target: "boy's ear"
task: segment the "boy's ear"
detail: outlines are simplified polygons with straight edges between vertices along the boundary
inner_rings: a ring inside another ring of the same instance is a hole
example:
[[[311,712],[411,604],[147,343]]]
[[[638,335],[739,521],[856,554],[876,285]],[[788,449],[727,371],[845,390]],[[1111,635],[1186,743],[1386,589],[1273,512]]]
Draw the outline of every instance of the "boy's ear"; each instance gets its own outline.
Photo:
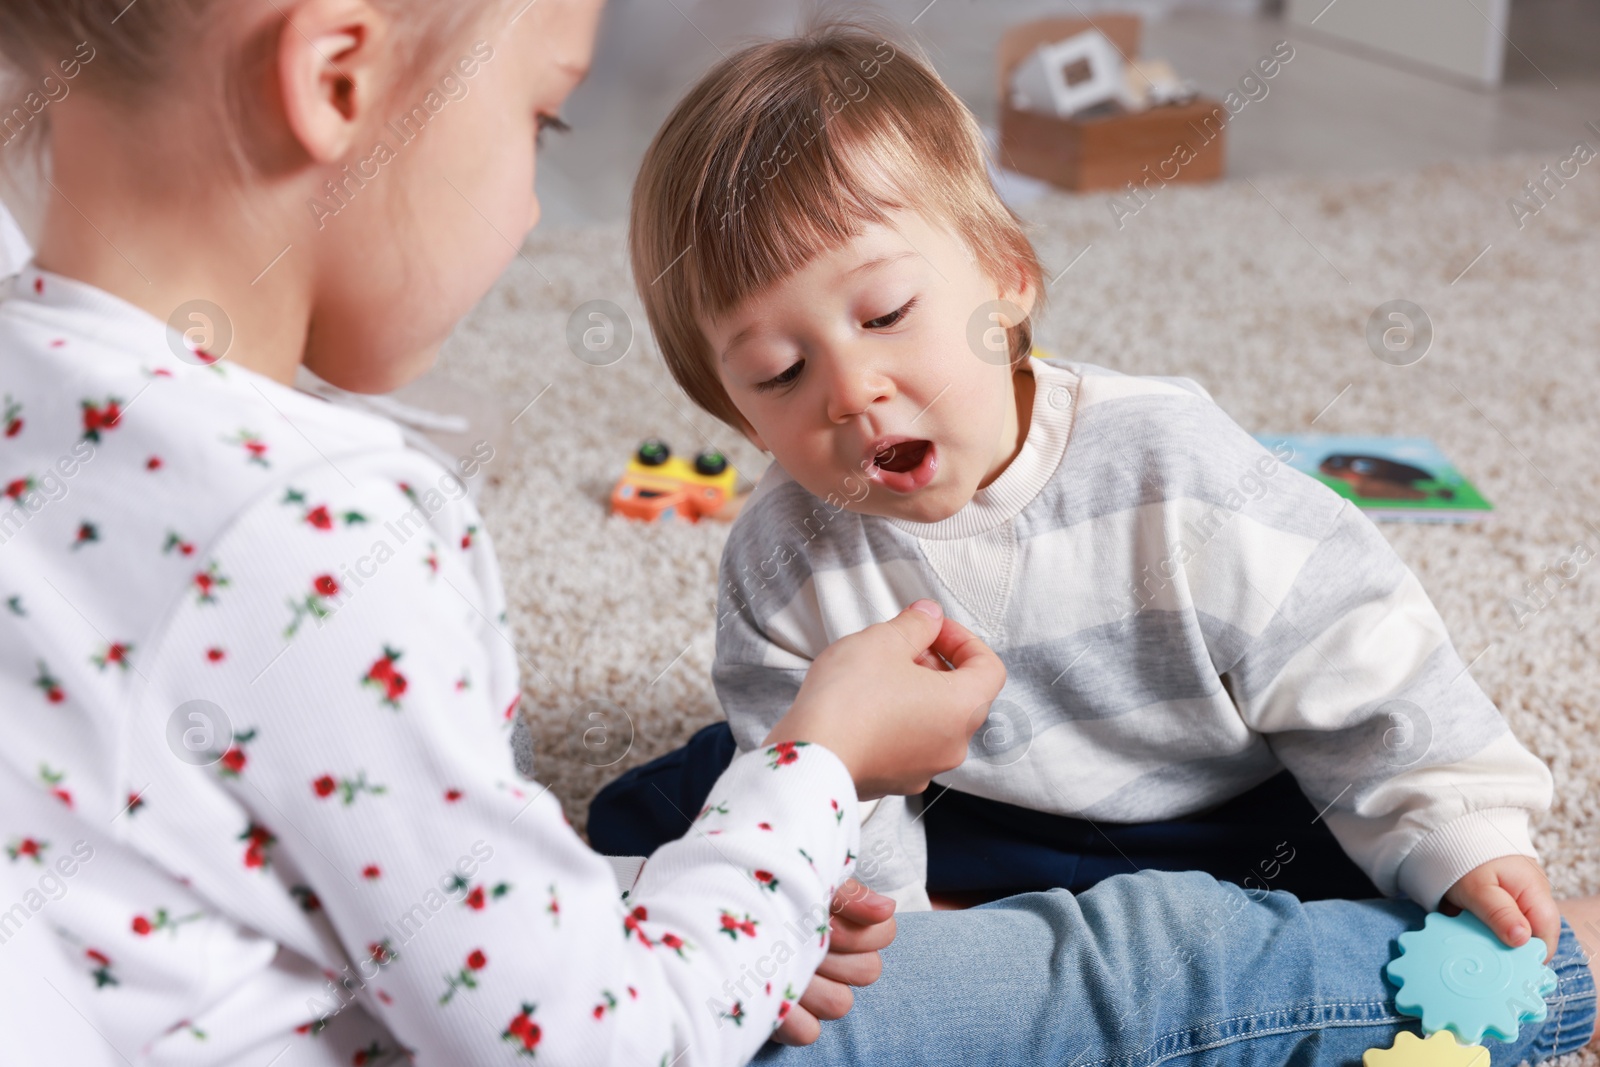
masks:
[[[1026,315],[1031,315],[1037,302],[1039,294],[1036,286],[1031,283],[1026,272],[1018,268],[1010,283],[1001,294],[1002,299],[1008,300],[1021,308]]]
[[[330,164],[345,156],[377,100],[388,67],[383,48],[387,22],[367,0],[304,0],[288,9],[277,42],[276,67],[285,117],[295,138],[315,163]]]

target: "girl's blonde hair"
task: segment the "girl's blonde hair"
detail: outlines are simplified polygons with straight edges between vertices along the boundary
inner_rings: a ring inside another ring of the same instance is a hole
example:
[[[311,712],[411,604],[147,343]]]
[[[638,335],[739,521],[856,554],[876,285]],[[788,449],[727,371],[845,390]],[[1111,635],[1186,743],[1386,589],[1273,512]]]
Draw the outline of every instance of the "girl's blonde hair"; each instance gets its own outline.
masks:
[[[982,134],[972,114],[921,58],[856,24],[832,22],[798,37],[757,44],[721,61],[676,107],[646,153],[631,204],[630,246],[634,275],[648,318],[672,376],[697,405],[736,428],[742,422],[722,385],[699,317],[716,317],[859,234],[865,224],[887,222],[889,212],[907,207],[944,224],[964,242],[989,277],[1009,290],[1027,285],[1042,297],[1042,269],[1019,221],[997,196],[989,177]],[[1031,350],[1031,323],[1025,321],[1008,330],[1013,366]]]
[[[241,0],[39,0],[0,0],[0,121],[12,114],[30,93],[50,95],[47,80],[77,79],[70,88],[84,88],[131,109],[143,107],[176,69],[192,69],[193,57],[218,47],[219,15],[246,5]],[[404,77],[414,77],[502,0],[373,0],[397,29],[395,47],[401,50]],[[244,118],[238,103],[255,86],[243,84],[260,75],[272,52],[270,39],[229,42],[245,59],[240,65],[217,61],[214,99],[236,130]],[[37,140],[48,127],[49,108],[27,116],[26,131],[3,140]]]

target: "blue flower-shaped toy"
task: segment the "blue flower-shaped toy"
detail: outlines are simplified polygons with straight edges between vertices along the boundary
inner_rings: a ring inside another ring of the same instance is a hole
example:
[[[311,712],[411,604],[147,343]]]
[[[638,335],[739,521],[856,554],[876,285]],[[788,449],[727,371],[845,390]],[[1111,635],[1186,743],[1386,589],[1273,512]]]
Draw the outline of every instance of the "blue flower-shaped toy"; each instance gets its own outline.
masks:
[[[1427,915],[1423,929],[1399,935],[1401,955],[1386,966],[1387,977],[1399,987],[1395,1005],[1401,1013],[1420,1018],[1426,1034],[1449,1029],[1462,1044],[1480,1044],[1486,1034],[1503,1041],[1514,1041],[1522,1023],[1543,1021],[1547,1011],[1544,997],[1556,988],[1558,980],[1554,971],[1544,965],[1548,946],[1535,936],[1519,948],[1508,948],[1481,920],[1466,912],[1451,917],[1438,912]]]

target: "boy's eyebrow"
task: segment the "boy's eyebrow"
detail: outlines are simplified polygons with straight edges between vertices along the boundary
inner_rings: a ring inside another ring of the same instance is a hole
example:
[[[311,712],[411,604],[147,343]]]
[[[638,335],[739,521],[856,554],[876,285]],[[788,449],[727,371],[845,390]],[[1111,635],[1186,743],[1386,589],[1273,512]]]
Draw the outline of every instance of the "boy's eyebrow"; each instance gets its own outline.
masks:
[[[846,271],[844,276],[847,277],[891,263],[920,256],[915,250],[904,250],[896,253],[889,253],[871,258]],[[739,344],[758,329],[759,323],[752,323],[736,333],[722,350],[718,361],[725,363],[730,352]]]
[[[913,250],[907,250],[896,253],[881,255],[865,261],[846,272],[846,277],[890,263],[917,256],[919,254]]]
[[[729,353],[750,335],[756,331],[759,324],[753,323],[738,331],[723,349],[719,358],[719,363],[726,363]]]

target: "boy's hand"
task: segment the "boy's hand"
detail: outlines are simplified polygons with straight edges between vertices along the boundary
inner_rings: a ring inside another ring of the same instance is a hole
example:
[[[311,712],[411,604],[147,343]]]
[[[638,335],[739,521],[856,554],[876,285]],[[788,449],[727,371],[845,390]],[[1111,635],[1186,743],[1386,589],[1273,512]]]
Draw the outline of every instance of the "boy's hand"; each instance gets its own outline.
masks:
[[[852,986],[865,986],[875,981],[881,973],[880,951],[895,937],[894,902],[850,878],[835,894],[832,904],[831,936],[828,954],[805,991],[771,1039],[786,1045],[811,1045],[820,1035],[820,1019],[839,1019],[853,1007]]]
[[[1463,908],[1480,919],[1508,946],[1518,947],[1526,943],[1531,934],[1540,937],[1547,946],[1546,963],[1554,954],[1560,934],[1560,917],[1547,878],[1537,862],[1525,856],[1509,855],[1486,862],[1468,872],[1446,893],[1444,899],[1456,907],[1447,914],[1456,914]]]

